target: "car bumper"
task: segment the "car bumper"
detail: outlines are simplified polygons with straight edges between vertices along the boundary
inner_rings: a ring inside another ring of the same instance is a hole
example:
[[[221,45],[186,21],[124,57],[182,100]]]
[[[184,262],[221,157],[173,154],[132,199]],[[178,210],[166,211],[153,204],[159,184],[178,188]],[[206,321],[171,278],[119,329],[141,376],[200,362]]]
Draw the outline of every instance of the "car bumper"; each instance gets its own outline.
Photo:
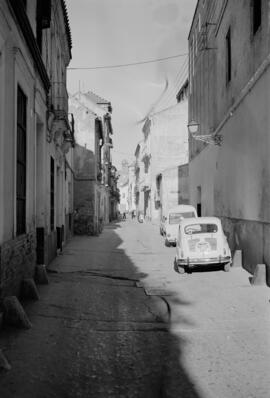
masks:
[[[171,243],[175,244],[176,242],[176,238],[171,237],[167,237],[166,235],[166,240],[170,243]]]
[[[218,264],[222,264],[231,263],[231,257],[229,256],[224,257],[220,256],[219,257],[199,258],[194,258],[190,259],[188,258],[184,259],[180,259],[176,260],[178,266],[186,266],[190,267],[204,265]]]

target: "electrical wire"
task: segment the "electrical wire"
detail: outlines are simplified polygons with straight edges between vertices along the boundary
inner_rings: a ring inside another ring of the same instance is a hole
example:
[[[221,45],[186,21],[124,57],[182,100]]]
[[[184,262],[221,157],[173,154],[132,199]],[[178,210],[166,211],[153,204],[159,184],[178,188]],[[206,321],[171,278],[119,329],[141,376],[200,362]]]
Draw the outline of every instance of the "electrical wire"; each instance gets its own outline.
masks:
[[[174,103],[176,103],[176,96],[179,91],[184,83],[187,77],[187,66],[183,71],[183,73],[178,80],[174,86],[173,86],[171,91],[167,98],[165,97],[163,101],[163,108],[165,108],[171,105],[173,100]]]
[[[183,77],[185,80],[186,73],[186,69],[188,57],[186,57],[186,58],[181,66],[181,67],[176,76],[172,84],[169,89],[165,95],[163,99],[163,101],[166,101],[172,96],[176,97],[175,96],[178,91],[179,87],[179,82],[181,81],[182,83]]]
[[[97,66],[89,67],[68,67],[67,70],[87,70],[106,69],[119,68],[133,66],[145,64],[158,62],[171,59],[187,56],[187,53],[182,53],[184,54],[178,54],[171,56],[149,60],[131,63],[122,64],[110,65]]]
[[[176,101],[176,96],[183,84],[187,78],[188,73],[188,58],[187,56],[183,63],[174,80],[173,83],[167,92],[164,96],[159,105],[159,109],[165,109],[171,105],[172,100]]]

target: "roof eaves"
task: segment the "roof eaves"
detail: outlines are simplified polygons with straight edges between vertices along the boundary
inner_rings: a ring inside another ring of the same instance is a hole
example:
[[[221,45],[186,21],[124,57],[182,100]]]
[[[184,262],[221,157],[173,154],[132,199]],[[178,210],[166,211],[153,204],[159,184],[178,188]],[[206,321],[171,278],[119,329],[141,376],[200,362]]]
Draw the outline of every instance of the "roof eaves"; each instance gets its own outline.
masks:
[[[189,32],[188,36],[188,40],[189,40],[192,29],[194,22],[197,11],[199,4],[200,0],[197,0],[197,2],[196,7],[194,12],[192,21]]]
[[[69,50],[70,54],[70,58],[72,58],[71,50],[72,48],[72,43],[71,32],[70,27],[68,14],[67,9],[66,2],[65,0],[61,0],[61,4],[63,9],[64,18],[65,26],[67,37]]]

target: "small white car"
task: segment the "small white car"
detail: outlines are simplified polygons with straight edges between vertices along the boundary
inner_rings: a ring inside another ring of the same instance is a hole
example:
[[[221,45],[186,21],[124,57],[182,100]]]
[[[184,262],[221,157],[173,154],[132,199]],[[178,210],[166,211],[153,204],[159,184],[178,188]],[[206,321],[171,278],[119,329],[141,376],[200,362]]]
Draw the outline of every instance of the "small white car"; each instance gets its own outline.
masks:
[[[221,265],[224,269],[224,271],[229,271],[232,262],[231,253],[226,237],[223,231],[220,219],[216,217],[201,217],[182,220],[178,229],[178,235],[176,247],[176,255],[174,263],[174,267],[177,272],[182,273],[198,266]]]
[[[178,229],[180,221],[184,219],[189,218],[197,217],[197,213],[196,208],[190,205],[179,205],[170,209],[168,212],[168,214],[164,223],[163,229],[164,231],[163,235],[165,236],[165,245],[168,246],[175,245],[177,239]]]

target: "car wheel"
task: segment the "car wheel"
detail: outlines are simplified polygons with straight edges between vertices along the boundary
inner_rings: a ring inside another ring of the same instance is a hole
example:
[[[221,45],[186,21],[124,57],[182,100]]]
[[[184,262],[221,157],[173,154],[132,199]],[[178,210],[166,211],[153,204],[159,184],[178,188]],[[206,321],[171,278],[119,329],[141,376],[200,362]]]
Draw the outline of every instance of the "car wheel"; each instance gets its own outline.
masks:
[[[166,238],[165,241],[165,245],[166,247],[170,247],[170,244],[168,240]]]
[[[229,272],[230,270],[230,263],[226,263],[224,266],[224,270],[225,272]]]
[[[176,261],[176,257],[174,260],[174,271],[178,273],[179,271],[178,270],[178,266]]]
[[[178,266],[178,271],[180,274],[184,274],[185,272],[185,268],[180,266]]]

